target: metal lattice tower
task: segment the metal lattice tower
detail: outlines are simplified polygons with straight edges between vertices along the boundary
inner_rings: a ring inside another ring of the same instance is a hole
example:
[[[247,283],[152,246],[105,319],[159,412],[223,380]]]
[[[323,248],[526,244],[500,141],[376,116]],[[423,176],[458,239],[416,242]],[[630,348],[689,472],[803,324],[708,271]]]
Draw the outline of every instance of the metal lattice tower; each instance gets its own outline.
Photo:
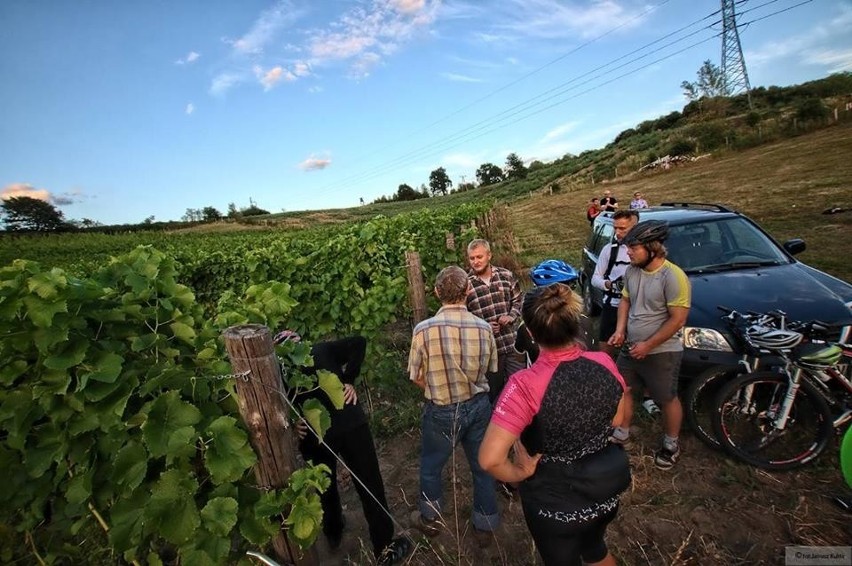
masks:
[[[726,95],[730,96],[744,91],[747,96],[749,108],[753,108],[750,93],[750,85],[737,27],[735,11],[735,0],[721,0],[722,19],[723,23],[721,63],[721,69],[724,91]]]

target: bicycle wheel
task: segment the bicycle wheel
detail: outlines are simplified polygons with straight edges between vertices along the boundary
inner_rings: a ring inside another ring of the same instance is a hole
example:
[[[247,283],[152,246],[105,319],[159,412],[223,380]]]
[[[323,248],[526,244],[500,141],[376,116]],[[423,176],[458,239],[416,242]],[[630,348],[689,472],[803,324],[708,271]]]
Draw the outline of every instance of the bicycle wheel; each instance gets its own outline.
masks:
[[[700,375],[691,382],[684,396],[683,405],[688,425],[694,435],[711,448],[722,449],[721,445],[713,430],[712,423],[712,415],[715,409],[715,400],[720,388],[740,375],[740,370],[719,366],[710,369]]]
[[[712,423],[714,430],[724,449],[733,456],[754,466],[769,470],[788,470],[800,467],[815,459],[826,447],[832,435],[833,423],[829,407],[823,398],[810,383],[803,379],[792,406],[784,430],[775,428],[775,418],[788,390],[789,383],[786,375],[773,372],[758,372],[740,377],[722,387],[717,395]]]

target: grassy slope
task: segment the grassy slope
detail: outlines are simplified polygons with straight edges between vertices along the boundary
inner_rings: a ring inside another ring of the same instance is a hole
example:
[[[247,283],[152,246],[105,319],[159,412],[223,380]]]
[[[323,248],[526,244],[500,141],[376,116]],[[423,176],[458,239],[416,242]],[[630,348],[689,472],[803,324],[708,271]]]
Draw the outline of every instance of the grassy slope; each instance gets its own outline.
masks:
[[[731,153],[704,159],[666,171],[629,175],[607,184],[588,185],[568,192],[551,196],[538,195],[513,202],[508,209],[524,263],[531,264],[546,257],[557,257],[576,262],[588,233],[588,225],[585,219],[585,206],[589,199],[609,188],[626,205],[635,191],[641,191],[652,205],[667,201],[721,203],[747,214],[779,241],[795,237],[804,237],[809,247],[798,259],[847,281],[852,281],[852,263],[848,259],[852,254],[852,211],[834,215],[820,214],[825,209],[834,205],[852,209],[852,126],[845,124],[737,153]]]

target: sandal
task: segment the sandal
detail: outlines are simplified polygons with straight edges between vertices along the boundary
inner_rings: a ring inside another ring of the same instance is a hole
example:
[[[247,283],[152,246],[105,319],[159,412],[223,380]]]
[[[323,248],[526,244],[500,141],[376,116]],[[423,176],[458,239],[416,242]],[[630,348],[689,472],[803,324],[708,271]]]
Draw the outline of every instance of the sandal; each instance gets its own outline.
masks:
[[[385,548],[377,559],[377,566],[391,566],[402,562],[408,555],[412,548],[411,542],[404,535],[393,539]]]

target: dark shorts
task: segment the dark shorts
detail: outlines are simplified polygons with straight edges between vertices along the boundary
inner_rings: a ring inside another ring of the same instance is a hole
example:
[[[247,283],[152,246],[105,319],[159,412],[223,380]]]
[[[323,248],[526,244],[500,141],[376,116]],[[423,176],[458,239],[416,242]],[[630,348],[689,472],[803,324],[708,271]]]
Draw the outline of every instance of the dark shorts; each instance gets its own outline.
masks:
[[[615,331],[617,323],[617,317],[618,307],[614,307],[607,305],[603,305],[601,311],[600,317],[599,338],[600,342],[606,342],[612,335]]]
[[[673,400],[677,396],[679,372],[683,355],[681,351],[652,354],[641,360],[636,360],[624,352],[620,353],[617,359],[617,367],[628,385],[633,389],[643,388],[649,394],[656,404],[660,406]]]

